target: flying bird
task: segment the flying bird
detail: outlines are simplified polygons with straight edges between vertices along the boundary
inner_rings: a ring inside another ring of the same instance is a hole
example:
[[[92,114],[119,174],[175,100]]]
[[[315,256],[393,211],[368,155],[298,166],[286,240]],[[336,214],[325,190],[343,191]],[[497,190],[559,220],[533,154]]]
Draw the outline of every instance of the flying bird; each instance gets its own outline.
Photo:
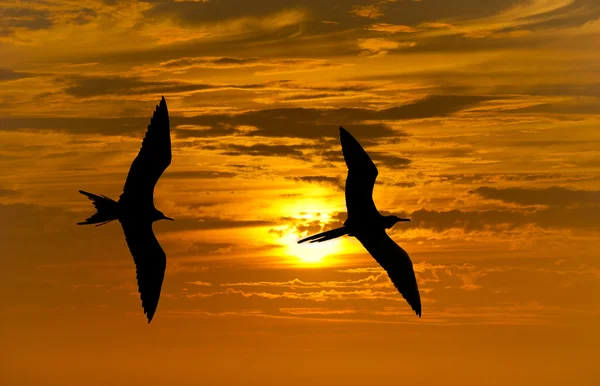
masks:
[[[138,286],[144,312],[150,324],[158,304],[166,267],[166,255],[155,236],[152,227],[152,222],[163,219],[174,221],[155,208],[153,200],[154,188],[161,175],[171,163],[171,151],[170,126],[166,102],[163,96],[159,104],[156,108],[149,125],[139,153],[131,165],[124,187],[123,192],[117,202],[103,195],[97,195],[79,190],[93,202],[97,212],[78,225],[98,224],[96,226],[103,225],[114,220],[119,220],[122,226],[128,246],[135,262]]]
[[[378,263],[384,268],[392,282],[417,315],[421,318],[421,301],[413,266],[408,254],[387,235],[385,229],[390,229],[398,222],[411,220],[392,215],[384,216],[379,213],[374,203],[372,196],[375,181],[378,175],[378,171],[375,165],[366,152],[352,135],[342,127],[339,127],[343,155],[348,169],[345,190],[345,195],[348,216],[342,227],[317,234],[301,239],[298,243],[309,241],[313,243],[327,241],[345,235],[355,236]]]

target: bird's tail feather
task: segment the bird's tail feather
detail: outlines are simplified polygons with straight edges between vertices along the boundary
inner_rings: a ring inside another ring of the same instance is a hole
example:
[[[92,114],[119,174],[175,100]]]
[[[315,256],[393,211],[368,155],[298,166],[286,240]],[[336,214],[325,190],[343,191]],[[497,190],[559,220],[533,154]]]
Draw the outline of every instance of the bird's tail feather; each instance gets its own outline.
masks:
[[[103,195],[97,195],[80,190],[79,192],[87,197],[91,200],[96,208],[97,212],[83,222],[79,222],[78,225],[83,225],[98,224],[95,226],[100,226],[119,218],[118,203],[115,201]]]
[[[349,230],[343,226],[338,228],[317,234],[307,237],[298,241],[298,243],[302,243],[308,241],[312,242],[311,243],[327,241],[344,235],[349,234]]]

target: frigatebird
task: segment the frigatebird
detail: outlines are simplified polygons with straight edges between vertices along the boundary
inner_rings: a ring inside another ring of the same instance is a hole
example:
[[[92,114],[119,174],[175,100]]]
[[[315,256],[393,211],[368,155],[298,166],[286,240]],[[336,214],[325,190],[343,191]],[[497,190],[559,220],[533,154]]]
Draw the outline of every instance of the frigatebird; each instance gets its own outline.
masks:
[[[342,227],[320,233],[301,239],[298,243],[309,241],[313,243],[327,241],[344,235],[355,236],[359,241],[387,273],[392,282],[417,315],[421,318],[421,301],[417,283],[412,263],[407,252],[393,241],[387,234],[385,229],[390,229],[398,222],[411,220],[406,218],[400,218],[394,215],[381,215],[375,206],[372,196],[375,181],[378,175],[378,170],[369,156],[356,139],[346,130],[340,126],[340,137],[343,155],[348,169],[345,190],[345,195],[348,216]]]
[[[174,221],[155,208],[153,200],[154,188],[161,175],[171,163],[171,148],[169,116],[165,100],[163,96],[159,105],[157,105],[138,154],[131,165],[124,187],[123,192],[117,202],[103,195],[97,195],[80,190],[79,192],[92,200],[97,212],[78,225],[98,224],[96,226],[103,225],[114,220],[119,220],[122,226],[128,246],[135,261],[138,286],[144,312],[150,324],[156,311],[166,268],[166,255],[155,236],[152,227],[152,222],[163,219]]]

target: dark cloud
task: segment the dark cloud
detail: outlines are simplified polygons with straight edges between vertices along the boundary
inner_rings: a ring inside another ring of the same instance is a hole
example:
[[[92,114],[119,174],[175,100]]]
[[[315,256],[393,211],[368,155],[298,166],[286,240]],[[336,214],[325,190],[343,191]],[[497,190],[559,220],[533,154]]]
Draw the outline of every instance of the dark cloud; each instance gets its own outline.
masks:
[[[494,99],[494,97],[469,95],[431,95],[411,103],[382,110],[346,109],[341,109],[343,114],[350,120],[398,120],[419,119],[448,116],[457,112],[476,105],[482,102]]]
[[[411,188],[417,185],[416,184],[415,182],[396,182],[398,183],[394,183],[390,184],[390,185],[402,188]]]
[[[374,4],[370,1],[361,0],[330,3],[313,0],[302,1],[286,0],[275,2],[256,1],[248,8],[243,0],[211,1],[205,2],[176,2],[172,1],[156,2],[155,6],[144,12],[146,23],[170,21],[185,28],[205,28],[209,34],[211,25],[217,31],[214,38],[201,39],[157,45],[149,49],[145,47],[99,55],[88,56],[85,61],[106,61],[126,63],[150,63],[177,60],[195,51],[207,56],[230,57],[232,53],[243,52],[252,45],[254,54],[262,58],[276,53],[283,57],[321,58],[325,56],[331,58],[359,54],[361,50],[357,45],[357,38],[365,38],[364,32],[373,37],[385,36],[385,32],[364,31],[365,19],[351,15],[348,11],[355,5]],[[409,52],[466,52],[522,48],[537,48],[555,41],[535,32],[535,29],[551,28],[553,23],[579,25],[583,22],[596,19],[593,14],[598,7],[590,0],[575,0],[573,7],[560,9],[570,11],[545,23],[543,17],[528,21],[514,18],[517,24],[534,31],[526,36],[511,37],[510,30],[502,31],[490,38],[473,39],[462,36],[463,29],[449,30],[450,35],[429,37],[417,34],[417,44],[411,47],[401,47],[402,54]],[[378,23],[407,25],[422,31],[433,27],[422,26],[421,23],[446,21],[460,25],[468,25],[468,21],[495,15],[516,5],[523,5],[519,0],[499,0],[492,2],[479,3],[474,0],[460,0],[449,2],[442,0],[428,0],[427,2],[407,1],[389,2],[383,15],[377,19]],[[303,10],[309,16],[277,28],[272,25],[267,28],[259,28],[247,20],[238,20],[238,25],[248,24],[246,28],[240,28],[242,32],[224,39],[218,37],[219,24],[240,17],[260,17],[272,15],[283,10]],[[584,6],[585,12],[571,10],[579,6]],[[281,44],[286,44],[286,50],[280,50]],[[337,22],[324,24],[324,20]],[[396,39],[400,44],[405,41]]]
[[[91,22],[92,20],[96,18],[97,14],[93,9],[89,8],[78,8],[80,9],[75,9],[63,15],[68,23],[80,25],[87,24]]]
[[[213,70],[231,69],[243,67],[256,67],[264,74],[276,73],[280,71],[288,71],[292,72],[304,70],[311,70],[331,68],[340,66],[340,64],[322,59],[288,58],[262,58],[210,57],[198,56],[200,57],[183,57],[162,62],[158,64],[145,65],[141,67],[142,72],[151,73],[149,74],[173,71],[184,71],[196,69]],[[287,81],[274,81],[273,84],[283,84]]]
[[[299,94],[282,98],[282,100],[289,101],[304,100],[321,99],[338,96],[342,95],[344,94],[330,93],[320,93],[318,94]]]
[[[509,188],[501,189],[490,187],[481,187],[469,192],[487,199],[498,200],[509,203],[514,203],[522,205],[539,205],[560,206],[564,207],[574,205],[593,205],[600,206],[600,191],[573,190],[560,187],[551,187],[543,189]]]
[[[11,197],[18,196],[19,194],[19,192],[14,190],[0,188],[0,197]]]
[[[370,156],[375,163],[380,163],[390,168],[398,169],[407,168],[411,164],[411,160],[409,159],[388,154],[377,152],[369,152]]]
[[[262,220],[240,220],[226,219],[215,217],[202,217],[198,218],[177,218],[175,222],[169,223],[169,227],[164,226],[163,230],[171,232],[176,231],[199,230],[219,229],[238,228],[259,227],[272,226],[276,224],[270,221]]]
[[[382,124],[374,123],[366,124],[365,121],[385,121],[417,119],[447,116],[491,98],[482,96],[430,96],[409,104],[380,110],[360,108],[344,108],[326,109],[304,108],[287,108],[251,111],[237,115],[229,116],[229,120],[222,115],[206,115],[197,117],[197,124],[214,126],[224,122],[234,125],[241,125],[254,126],[257,130],[249,132],[249,136],[317,138],[331,136],[337,137],[337,130],[333,129],[341,124],[349,130],[356,136],[362,138],[370,138],[404,136],[402,132],[395,131]]]
[[[343,0],[332,3],[315,0],[283,0],[275,2],[255,1],[252,7],[247,7],[247,2],[243,0],[221,0],[204,2],[160,2],[154,7],[145,12],[146,17],[161,19],[170,18],[187,25],[200,25],[210,21],[227,19],[246,16],[257,16],[266,15],[284,9],[309,8],[314,19],[341,21],[353,27],[364,25],[364,19],[357,17],[350,12],[355,5],[370,5],[375,2],[364,0]],[[519,5],[519,0],[499,0],[483,4],[474,0],[456,0],[450,4],[443,0],[429,0],[424,4],[417,2],[389,2],[385,7],[385,12],[378,18],[378,22],[387,22],[399,24],[413,24],[440,19],[466,19],[490,16],[518,3]],[[328,25],[324,27],[332,28],[336,25]]]
[[[572,83],[539,83],[541,84],[529,85],[524,85],[520,84],[514,85],[500,85],[494,87],[494,94],[514,94],[516,93],[529,95],[550,96],[587,96],[600,97],[600,84],[596,83],[588,83],[582,84]]]
[[[491,98],[484,96],[433,95],[408,104],[379,110],[363,108],[334,108],[328,109],[306,108],[287,108],[252,110],[236,114],[206,114],[194,116],[171,116],[171,123],[177,135],[185,138],[215,136],[236,134],[235,126],[250,126],[257,129],[243,132],[247,136],[311,138],[333,137],[338,138],[337,127],[341,124],[349,130],[358,138],[403,137],[405,133],[392,129],[385,124],[375,122],[431,118],[447,116]],[[142,133],[147,125],[147,118],[24,118],[4,118],[0,130],[31,129],[64,130],[75,133],[95,133],[113,135],[135,132]],[[150,92],[160,94],[170,92],[188,91],[213,88],[222,86],[159,82],[141,82],[135,79],[125,78],[114,78],[110,81],[103,77],[95,78],[78,78],[78,85],[69,87],[67,91],[76,96],[85,97],[115,93],[141,93]],[[381,161],[394,165],[407,164],[405,159],[393,159],[383,155]],[[195,131],[189,127],[197,126],[202,128]],[[254,85],[234,87],[259,87]],[[152,84],[158,87],[151,89]],[[178,125],[186,127],[178,129]]]
[[[577,146],[581,151],[581,146],[588,144],[593,147],[599,141],[587,140],[581,140],[559,139],[541,139],[537,140],[531,139],[533,140],[529,140],[515,141],[510,144],[514,146],[533,147],[545,147],[543,148],[558,146]]]
[[[407,224],[406,228],[426,228],[439,232],[454,228],[462,229],[467,232],[500,229],[498,227],[508,227],[513,228],[530,224],[545,228],[557,228],[570,229],[568,228],[595,230],[600,228],[600,224],[597,220],[600,215],[600,206],[584,208],[583,207],[575,208],[551,207],[547,209],[534,211],[500,210],[465,211],[458,210],[440,211],[421,209],[408,214],[411,219],[411,223]]]
[[[6,36],[12,34],[15,29],[41,30],[50,28],[53,24],[50,12],[46,10],[40,10],[29,8],[23,8],[11,7],[13,8],[2,7],[0,10],[0,18],[3,22],[0,26],[0,36]]]
[[[149,116],[147,117],[100,118],[62,118],[52,117],[36,118],[22,117],[16,118],[10,117],[1,119],[0,130],[4,131],[25,130],[40,130],[65,131],[74,134],[88,134],[93,133],[107,135],[124,135],[139,134],[140,136],[144,133],[149,122]]]
[[[93,20],[97,15],[93,9],[89,8],[71,8],[60,6],[54,8],[54,4],[48,3],[43,7],[47,9],[36,9],[32,7],[18,7],[18,2],[16,7],[7,8],[7,7],[0,8],[0,18],[3,22],[0,26],[0,36],[9,36],[14,34],[18,30],[42,30],[49,29],[54,26],[57,19],[60,19],[60,23],[78,24],[79,25],[86,24]],[[23,5],[32,5],[24,1]],[[59,11],[61,16],[56,16]]]
[[[225,151],[220,154],[234,156],[244,155],[257,156],[269,156],[290,157],[302,159],[305,159],[304,153],[299,149],[308,147],[307,146],[297,145],[299,146],[281,145],[256,144],[248,146],[240,145],[227,145]]]
[[[396,156],[386,153],[371,151],[367,150],[369,155],[376,165],[380,164],[394,169],[407,168],[411,164],[411,160],[406,158]],[[319,153],[325,160],[333,162],[344,162],[343,154],[342,154],[341,150],[329,150]],[[363,142],[361,140],[361,145]]]
[[[160,64],[160,67],[168,69],[177,69],[195,66],[242,66],[256,64],[259,62],[259,58],[243,58],[225,57],[215,58],[193,57],[185,57],[183,58],[171,60]]]
[[[524,114],[528,113],[541,114],[562,114],[569,115],[573,114],[575,115],[582,114],[597,115],[600,110],[600,102],[592,100],[588,101],[578,101],[578,103],[562,103],[558,102],[554,103],[545,103],[533,106],[513,109],[511,110],[506,110],[505,113],[510,114]]]
[[[460,173],[454,174],[447,174],[431,175],[425,176],[425,184],[429,184],[434,182],[439,183],[447,183],[468,185],[477,184],[491,184],[506,181],[512,182],[521,181],[529,182],[536,181],[551,181],[555,183],[558,181],[577,181],[592,178],[588,175],[573,173],[474,173],[470,174]]]
[[[223,89],[231,88],[244,89],[252,89],[264,87],[260,85],[227,85],[203,84],[175,81],[146,81],[133,77],[105,76],[70,76],[62,80],[68,84],[64,91],[68,94],[80,98],[108,95],[128,95],[151,94],[159,95],[164,94]]]
[[[251,136],[319,138],[326,136],[337,137],[338,122],[327,123],[319,123],[315,120],[320,116],[320,109],[283,109],[252,111],[237,115],[221,114],[209,114],[192,117],[170,116],[171,124],[174,134],[181,138],[209,137],[242,134],[242,132],[235,130],[233,126],[254,126],[258,129],[244,134]],[[22,129],[66,131],[75,134],[88,134],[93,133],[106,135],[143,134],[148,123],[149,117],[97,118],[55,118],[3,117],[0,129],[5,131]],[[394,131],[383,124],[355,124],[352,131],[359,136],[383,137],[403,134]],[[208,129],[190,129],[189,126],[208,127]],[[185,126],[180,130],[176,126]]]
[[[199,171],[168,171],[168,169],[162,177],[162,178],[183,179],[207,179],[226,178],[230,178],[234,177],[238,174],[231,172],[213,171],[209,170]]]
[[[0,69],[0,81],[9,81],[21,79],[31,77],[36,75],[30,73],[24,72],[15,71],[8,69]]]

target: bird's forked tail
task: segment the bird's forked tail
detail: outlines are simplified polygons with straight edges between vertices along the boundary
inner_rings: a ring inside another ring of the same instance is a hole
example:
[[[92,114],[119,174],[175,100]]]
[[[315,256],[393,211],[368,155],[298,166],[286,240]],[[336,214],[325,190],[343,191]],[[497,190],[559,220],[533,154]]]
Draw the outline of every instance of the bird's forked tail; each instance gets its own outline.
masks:
[[[312,243],[325,241],[333,239],[350,233],[347,227],[342,226],[338,228],[320,233],[307,237],[298,241],[298,243],[302,243],[308,241]]]
[[[101,195],[100,196],[83,191],[80,190],[79,192],[84,195],[88,197],[93,203],[96,208],[97,212],[83,222],[79,222],[78,225],[84,225],[97,224],[96,226],[103,225],[111,221],[119,219],[119,208],[117,202],[105,196]]]

